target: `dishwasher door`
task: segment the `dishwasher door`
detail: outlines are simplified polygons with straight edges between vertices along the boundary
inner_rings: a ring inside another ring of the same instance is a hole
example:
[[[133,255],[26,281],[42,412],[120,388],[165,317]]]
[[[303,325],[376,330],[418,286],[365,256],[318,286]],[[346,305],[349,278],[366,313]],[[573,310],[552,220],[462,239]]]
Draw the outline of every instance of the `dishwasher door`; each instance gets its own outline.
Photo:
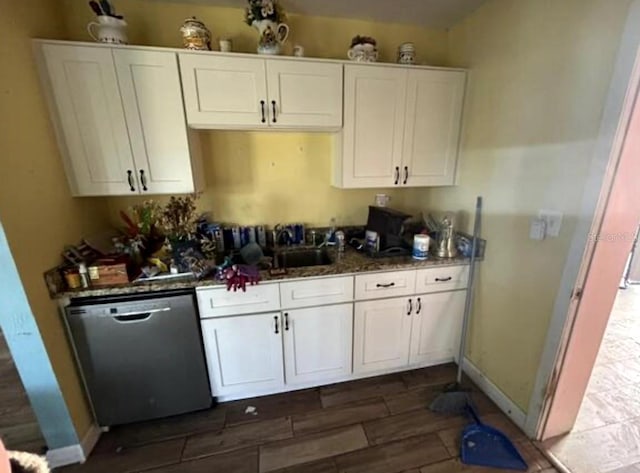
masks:
[[[212,402],[194,293],[160,293],[147,297],[100,299],[96,303],[77,305],[73,304],[66,309],[66,321],[97,422],[103,427],[169,416],[211,407]]]

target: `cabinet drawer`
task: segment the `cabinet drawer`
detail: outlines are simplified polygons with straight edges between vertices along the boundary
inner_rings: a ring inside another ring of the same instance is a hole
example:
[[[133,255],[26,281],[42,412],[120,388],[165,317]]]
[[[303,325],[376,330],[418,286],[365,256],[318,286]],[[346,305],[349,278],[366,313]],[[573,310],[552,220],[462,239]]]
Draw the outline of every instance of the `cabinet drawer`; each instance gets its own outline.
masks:
[[[361,300],[408,295],[415,294],[415,285],[416,271],[396,271],[390,272],[361,275],[355,276],[355,300]]]
[[[295,308],[349,302],[353,300],[353,277],[341,277],[337,278],[331,278],[317,279],[306,281],[288,282],[280,284],[281,301],[283,308]]]
[[[469,266],[450,266],[448,267],[436,267],[417,271],[416,289],[416,293],[424,293],[462,289],[467,287]]]
[[[202,318],[215,317],[256,313],[279,310],[280,302],[278,284],[273,283],[247,287],[247,292],[239,291],[237,292],[227,291],[226,287],[206,288],[199,288],[197,291],[197,297],[200,316]]]

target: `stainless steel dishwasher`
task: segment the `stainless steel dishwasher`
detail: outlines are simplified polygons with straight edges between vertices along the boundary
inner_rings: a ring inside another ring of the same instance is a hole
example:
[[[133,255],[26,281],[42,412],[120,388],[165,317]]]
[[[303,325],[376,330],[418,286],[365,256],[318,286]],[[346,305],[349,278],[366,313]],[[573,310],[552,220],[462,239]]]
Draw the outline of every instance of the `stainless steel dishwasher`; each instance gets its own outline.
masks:
[[[146,295],[134,295],[76,299],[65,309],[65,320],[97,423],[103,427],[169,416],[211,407],[212,401],[205,361],[198,315],[193,291],[168,291]]]

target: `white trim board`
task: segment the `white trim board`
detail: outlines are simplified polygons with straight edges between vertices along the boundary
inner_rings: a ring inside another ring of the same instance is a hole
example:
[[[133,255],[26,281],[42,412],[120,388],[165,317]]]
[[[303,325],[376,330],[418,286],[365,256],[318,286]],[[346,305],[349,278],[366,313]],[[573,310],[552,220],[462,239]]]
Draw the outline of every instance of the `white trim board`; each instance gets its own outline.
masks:
[[[591,160],[591,165],[583,196],[577,223],[563,272],[540,362],[527,412],[526,422],[524,428],[526,434],[531,438],[538,438],[541,418],[544,408],[548,385],[551,381],[569,312],[572,292],[578,281],[589,233],[591,229],[605,175],[607,173],[611,152],[614,147],[621,115],[623,111],[630,79],[634,68],[638,46],[640,42],[640,0],[634,0],[630,7],[622,37],[604,109],[597,141]]]
[[[86,459],[82,446],[79,444],[69,446],[50,450],[48,450],[46,454],[46,459],[51,469],[78,463],[83,463]]]
[[[102,430],[96,424],[92,423],[82,439],[80,444],[73,445],[56,449],[48,450],[46,454],[47,461],[51,469],[79,463],[84,463],[99,440]]]
[[[83,437],[80,444],[82,448],[84,453],[85,459],[88,458],[90,454],[96,445],[103,431],[96,423],[92,423],[87,431]]]
[[[465,357],[463,366],[463,370],[476,385],[499,407],[501,411],[511,419],[516,425],[522,429],[525,427],[526,416],[525,412],[521,409],[508,397],[467,358]]]

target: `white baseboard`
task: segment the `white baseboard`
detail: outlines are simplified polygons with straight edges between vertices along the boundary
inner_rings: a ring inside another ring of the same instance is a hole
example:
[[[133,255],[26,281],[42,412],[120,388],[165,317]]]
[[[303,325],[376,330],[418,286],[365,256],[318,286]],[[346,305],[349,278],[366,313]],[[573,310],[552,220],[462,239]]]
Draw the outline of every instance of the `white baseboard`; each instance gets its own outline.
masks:
[[[97,443],[102,433],[102,429],[96,424],[92,423],[87,431],[83,437],[81,441],[81,446],[83,450],[85,458],[88,458],[93,449]]]
[[[518,427],[524,430],[526,421],[526,414],[491,381],[467,358],[465,358],[463,368],[464,371],[469,377]]]
[[[51,469],[56,468],[77,463],[81,463],[85,461],[86,458],[81,444],[77,444],[61,448],[48,450],[46,454],[46,459]]]

